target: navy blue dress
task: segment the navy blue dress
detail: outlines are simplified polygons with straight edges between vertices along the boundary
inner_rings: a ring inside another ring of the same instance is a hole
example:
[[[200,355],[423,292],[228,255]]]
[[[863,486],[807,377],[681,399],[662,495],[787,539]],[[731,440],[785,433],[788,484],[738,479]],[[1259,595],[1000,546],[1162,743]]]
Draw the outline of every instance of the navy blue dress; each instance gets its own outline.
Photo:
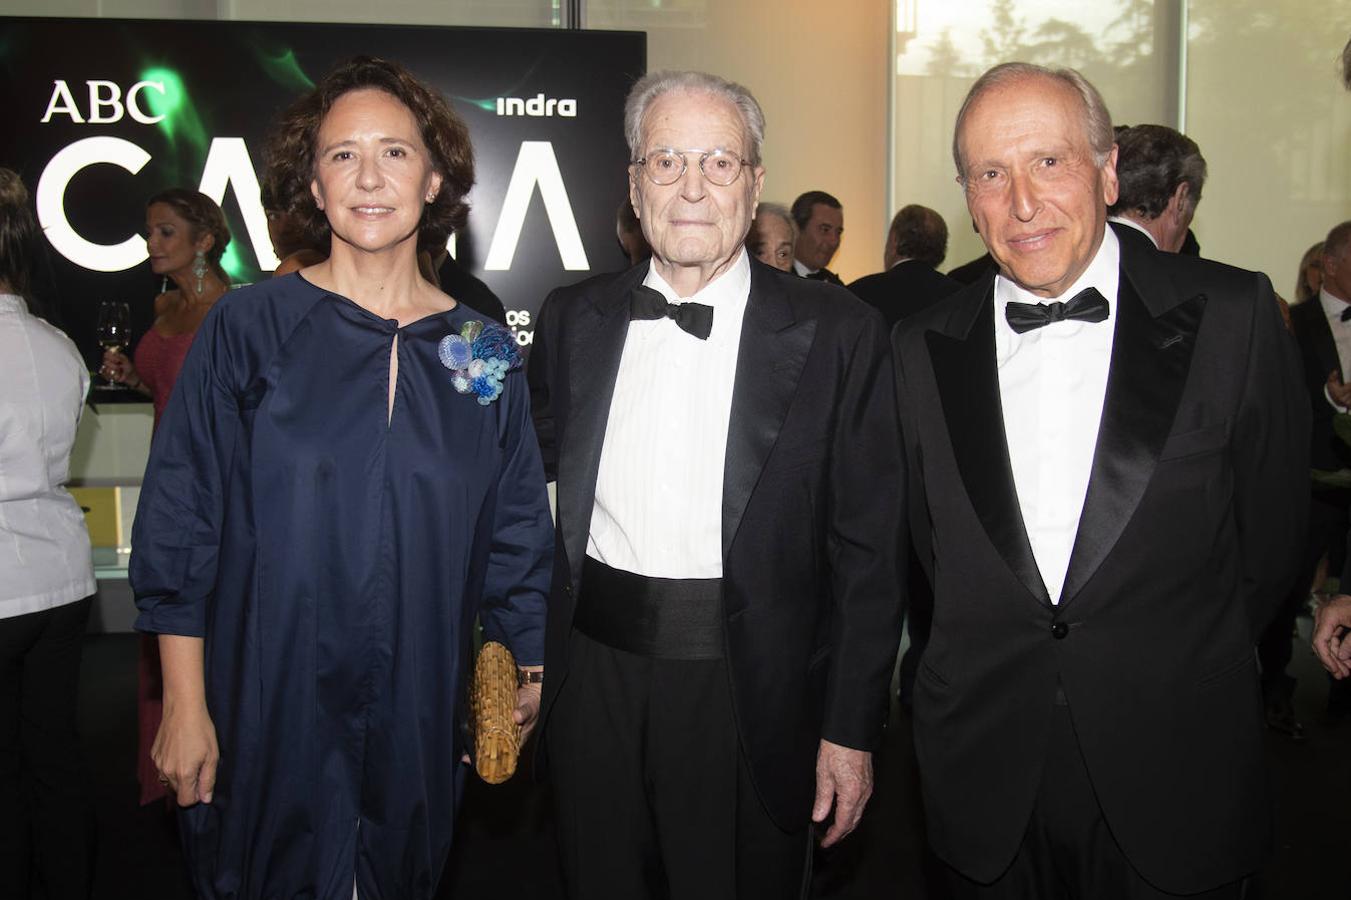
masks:
[[[203,898],[352,898],[354,878],[362,898],[431,898],[448,851],[463,772],[464,689],[474,617],[480,613],[486,637],[507,643],[521,665],[542,663],[545,598],[552,564],[552,526],[523,372],[508,373],[501,396],[486,406],[454,390],[436,352],[441,338],[477,316],[463,306],[401,327],[293,275],[228,293],[201,325],[153,443],[134,528],[131,573],[141,631],[205,637],[206,698],[222,754],[213,802],[183,809],[180,821],[196,889]],[[387,420],[390,347],[397,334],[398,370],[392,417]]]

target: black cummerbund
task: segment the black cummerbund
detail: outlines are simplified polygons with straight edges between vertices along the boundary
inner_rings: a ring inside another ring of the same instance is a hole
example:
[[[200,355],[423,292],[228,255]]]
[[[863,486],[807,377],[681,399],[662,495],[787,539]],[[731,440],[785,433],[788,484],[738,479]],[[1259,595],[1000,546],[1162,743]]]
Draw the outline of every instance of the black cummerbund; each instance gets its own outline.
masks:
[[[651,578],[609,567],[587,556],[584,563],[580,591],[573,626],[588,637],[610,647],[645,657],[680,660],[720,659],[724,655],[721,594],[721,579],[685,579]]]

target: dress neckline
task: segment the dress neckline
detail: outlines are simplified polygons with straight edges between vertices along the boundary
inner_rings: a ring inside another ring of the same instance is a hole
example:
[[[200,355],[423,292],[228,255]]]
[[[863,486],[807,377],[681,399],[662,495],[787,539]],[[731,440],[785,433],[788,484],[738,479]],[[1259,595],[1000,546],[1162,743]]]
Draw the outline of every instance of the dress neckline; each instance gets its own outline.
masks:
[[[405,331],[420,326],[424,323],[439,320],[453,315],[464,308],[463,304],[452,298],[455,305],[448,309],[424,315],[403,325],[399,324],[397,319],[389,319],[379,316],[350,298],[334,291],[322,287],[304,278],[298,270],[283,277],[297,279],[305,286],[325,296],[333,298],[371,321],[380,323],[396,331]]]

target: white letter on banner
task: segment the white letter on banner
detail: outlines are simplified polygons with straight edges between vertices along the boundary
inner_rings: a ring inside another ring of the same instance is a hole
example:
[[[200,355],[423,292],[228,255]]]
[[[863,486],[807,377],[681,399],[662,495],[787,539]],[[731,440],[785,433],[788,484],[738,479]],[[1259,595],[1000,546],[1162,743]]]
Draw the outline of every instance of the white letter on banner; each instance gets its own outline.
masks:
[[[121,100],[121,89],[117,83],[104,80],[87,80],[89,103],[89,124],[112,124],[120,121],[124,114],[124,110]],[[114,112],[110,115],[104,115],[100,110],[105,107],[110,107]],[[107,89],[108,93],[107,97],[102,96],[101,89]]]
[[[40,121],[43,125],[48,123],[53,115],[60,113],[68,115],[75,124],[83,124],[84,120],[65,80],[55,80],[54,89],[44,116]]]
[[[259,183],[243,138],[237,137],[218,137],[213,139],[202,173],[200,191],[210,197],[219,205],[223,203],[228,185],[233,182],[236,196],[259,268],[264,271],[274,271],[279,262],[272,248],[268,233],[266,216],[261,204]]]
[[[485,271],[504,271],[510,269],[535,185],[539,185],[541,195],[565,270],[584,271],[590,269],[551,142],[546,141],[523,141],[507,190],[498,224],[493,236],[484,266]]]
[[[141,110],[138,101],[138,93],[147,88],[154,88],[162,97],[166,92],[163,82],[139,81],[128,91],[126,101],[127,111],[134,120],[141,124],[150,125],[156,124],[165,118],[164,114],[156,115],[150,115]]]
[[[90,165],[105,163],[116,165],[133,174],[137,174],[152,157],[137,145],[121,138],[102,136],[79,140],[60,150],[47,164],[39,180],[36,193],[36,206],[39,222],[52,246],[66,258],[77,265],[98,272],[118,272],[137,266],[148,257],[143,236],[135,235],[116,245],[95,244],[80,236],[67,220],[64,208],[64,197],[68,184],[77,173]]]

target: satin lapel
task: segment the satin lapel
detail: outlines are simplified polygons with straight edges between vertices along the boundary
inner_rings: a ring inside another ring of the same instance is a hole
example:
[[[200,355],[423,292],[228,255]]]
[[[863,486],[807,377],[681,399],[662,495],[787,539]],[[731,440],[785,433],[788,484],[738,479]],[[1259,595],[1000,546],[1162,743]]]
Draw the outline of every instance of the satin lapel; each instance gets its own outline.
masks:
[[[949,437],[967,496],[993,545],[1034,599],[1049,605],[1048,593],[1043,582],[1025,528],[1013,478],[1004,427],[995,353],[993,310],[993,278],[989,278],[987,288],[966,330],[959,335],[929,331],[926,338]]]
[[[629,322],[628,292],[646,273],[646,267],[639,267],[627,275],[610,283],[593,302],[580,304],[576,319],[569,331],[567,346],[559,349],[567,354],[567,370],[569,379],[569,411],[558,462],[558,499],[559,523],[574,580],[578,579],[585,552],[600,460],[618,368],[624,348]]]
[[[722,539],[724,560],[728,555],[750,497],[777,438],[793,398],[816,331],[815,319],[796,320],[787,296],[773,285],[770,271],[753,264],[751,287],[742,327],[729,424],[723,486]]]
[[[1149,271],[1130,267],[1123,245],[1123,266],[1119,286],[1112,356],[1089,484],[1060,602],[1069,603],[1099,568],[1132,517],[1148,485],[1173,422],[1187,378],[1206,298],[1202,293],[1169,306],[1170,298],[1177,299],[1169,284],[1150,283]],[[1147,289],[1155,300],[1153,312],[1141,297]],[[1140,285],[1132,284],[1131,271]]]

